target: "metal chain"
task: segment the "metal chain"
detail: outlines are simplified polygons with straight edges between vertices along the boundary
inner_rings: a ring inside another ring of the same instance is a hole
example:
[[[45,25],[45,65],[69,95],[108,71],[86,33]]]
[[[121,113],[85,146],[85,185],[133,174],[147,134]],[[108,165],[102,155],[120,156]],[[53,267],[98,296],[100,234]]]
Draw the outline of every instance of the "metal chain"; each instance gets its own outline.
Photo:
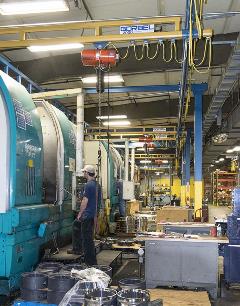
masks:
[[[98,172],[100,171],[100,166],[101,154],[100,156],[101,148],[101,138],[100,140],[101,134],[101,92],[99,92],[98,95],[98,136],[99,140],[98,153]],[[100,184],[100,179],[99,174],[101,173],[98,173],[98,179],[98,180]]]

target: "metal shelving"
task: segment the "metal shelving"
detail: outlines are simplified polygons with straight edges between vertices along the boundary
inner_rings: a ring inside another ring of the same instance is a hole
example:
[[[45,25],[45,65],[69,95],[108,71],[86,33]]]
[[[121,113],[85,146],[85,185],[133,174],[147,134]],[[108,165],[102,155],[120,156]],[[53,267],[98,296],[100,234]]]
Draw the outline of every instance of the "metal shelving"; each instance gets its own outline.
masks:
[[[220,206],[220,205],[224,205],[226,206],[231,205],[232,201],[232,191],[233,189],[236,185],[236,173],[235,173],[224,171],[217,170],[212,173],[212,199],[213,205]]]

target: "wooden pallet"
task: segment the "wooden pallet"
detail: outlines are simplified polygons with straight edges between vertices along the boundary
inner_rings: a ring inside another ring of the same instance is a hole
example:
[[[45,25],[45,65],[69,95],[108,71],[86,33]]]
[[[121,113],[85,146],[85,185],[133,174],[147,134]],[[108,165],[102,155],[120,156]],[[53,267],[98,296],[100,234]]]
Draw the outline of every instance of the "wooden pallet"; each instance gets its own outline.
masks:
[[[201,292],[193,291],[180,290],[168,289],[148,289],[150,293],[151,297],[151,300],[160,299],[164,300],[163,301],[163,305],[166,306],[211,306],[211,304],[209,300],[208,293],[205,291]]]

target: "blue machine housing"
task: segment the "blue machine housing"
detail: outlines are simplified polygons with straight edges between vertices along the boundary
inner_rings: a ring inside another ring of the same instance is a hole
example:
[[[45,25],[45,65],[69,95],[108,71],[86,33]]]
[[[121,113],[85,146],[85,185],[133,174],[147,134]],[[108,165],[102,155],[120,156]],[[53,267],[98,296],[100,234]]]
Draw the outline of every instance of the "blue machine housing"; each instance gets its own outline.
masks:
[[[71,206],[71,192],[72,172],[75,165],[75,134],[73,125],[63,113],[52,106],[51,107],[60,126],[63,140],[64,160],[63,188],[59,190],[63,193],[62,203],[56,196],[56,201],[44,202],[43,177],[43,155],[48,153],[48,148],[44,148],[42,128],[39,114],[35,105],[25,88],[7,75],[0,71],[0,103],[1,107],[0,124],[2,136],[2,148],[0,148],[0,159],[4,161],[0,166],[0,174],[2,181],[0,203],[0,295],[7,295],[12,291],[18,288],[21,273],[25,271],[31,271],[39,260],[40,248],[52,239],[52,233],[56,233],[63,240],[70,236],[73,217]],[[42,224],[46,224],[44,232]]]
[[[240,283],[240,188],[235,188],[233,191],[233,203],[234,205],[233,212],[227,219],[227,235],[229,239],[229,244],[225,246],[224,251],[224,279],[227,284],[236,283]]]

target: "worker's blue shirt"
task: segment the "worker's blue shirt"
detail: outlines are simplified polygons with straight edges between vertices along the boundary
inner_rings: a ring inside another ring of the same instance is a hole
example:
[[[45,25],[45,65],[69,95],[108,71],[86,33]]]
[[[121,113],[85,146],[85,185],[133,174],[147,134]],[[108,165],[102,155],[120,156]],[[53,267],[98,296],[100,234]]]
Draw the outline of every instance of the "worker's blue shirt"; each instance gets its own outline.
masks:
[[[101,188],[99,184],[94,180],[91,180],[86,183],[83,196],[87,198],[88,200],[87,206],[83,213],[82,217],[83,219],[90,218],[95,218],[97,210],[101,201]]]

